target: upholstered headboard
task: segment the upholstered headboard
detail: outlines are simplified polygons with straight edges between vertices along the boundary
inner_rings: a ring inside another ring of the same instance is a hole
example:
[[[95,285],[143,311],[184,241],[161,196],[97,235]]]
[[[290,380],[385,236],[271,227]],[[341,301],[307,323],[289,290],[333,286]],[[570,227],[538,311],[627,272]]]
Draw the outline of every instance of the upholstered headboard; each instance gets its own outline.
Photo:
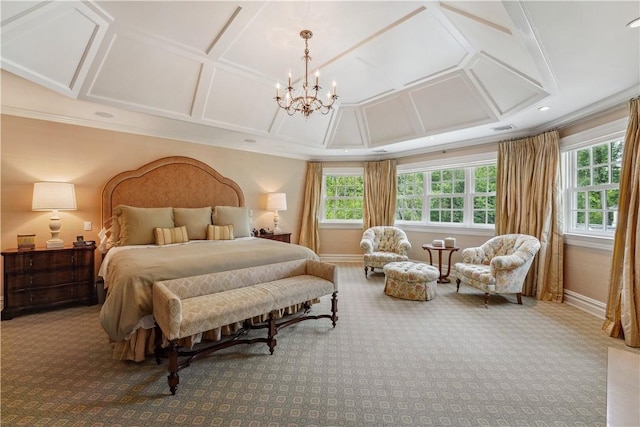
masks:
[[[121,204],[139,207],[172,207],[195,208],[207,206],[244,206],[244,194],[236,182],[224,177],[211,167],[197,160],[186,157],[174,156],[160,159],[147,164],[135,170],[123,172],[113,177],[105,184],[102,194],[102,218],[103,224],[113,216],[113,209]]]

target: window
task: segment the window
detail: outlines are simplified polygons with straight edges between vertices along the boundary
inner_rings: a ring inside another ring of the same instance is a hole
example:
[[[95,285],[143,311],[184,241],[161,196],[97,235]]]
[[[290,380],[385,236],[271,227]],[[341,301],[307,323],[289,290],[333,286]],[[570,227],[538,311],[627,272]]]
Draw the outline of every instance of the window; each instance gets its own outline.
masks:
[[[424,173],[419,172],[415,173],[398,174],[397,179],[397,198],[396,219],[407,221],[422,221],[422,216],[424,188]]]
[[[428,197],[429,203],[429,218],[431,223],[456,223],[460,224],[464,222],[465,176],[465,169],[448,169],[446,170],[437,170],[428,173],[430,180],[430,193]]]
[[[576,148],[568,152],[568,171],[567,200],[569,216],[568,231],[584,234],[603,235],[613,235],[617,224],[617,218],[621,164],[624,142],[622,138],[616,138],[610,140]]]
[[[497,169],[496,165],[487,165],[474,168],[473,179],[474,191],[472,192],[473,208],[473,224],[483,224],[487,225],[491,224],[495,224],[496,192],[496,183]]]
[[[363,218],[363,201],[364,183],[362,170],[350,172],[346,170],[338,172],[332,172],[332,170],[323,171],[323,203],[322,207],[323,213],[322,218],[326,221],[334,221],[347,222],[354,221],[361,222]]]
[[[398,171],[398,182],[396,220],[400,222],[429,225],[457,225],[477,227],[486,227],[491,226],[495,223],[496,161],[486,162],[475,165],[438,169],[425,166],[423,170],[402,172]]]

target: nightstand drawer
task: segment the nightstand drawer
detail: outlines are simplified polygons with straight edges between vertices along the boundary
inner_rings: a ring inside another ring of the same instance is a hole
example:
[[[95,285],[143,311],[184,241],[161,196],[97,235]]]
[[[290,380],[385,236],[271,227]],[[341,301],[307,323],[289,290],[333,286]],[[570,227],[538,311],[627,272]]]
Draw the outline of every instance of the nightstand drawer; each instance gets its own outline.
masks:
[[[94,257],[95,245],[89,247],[57,249],[50,250],[38,249],[27,251],[10,250],[2,252],[4,269],[4,308],[2,312],[2,320],[10,319],[14,316],[26,312],[42,310],[69,303],[78,303],[93,304],[97,303],[95,284]]]

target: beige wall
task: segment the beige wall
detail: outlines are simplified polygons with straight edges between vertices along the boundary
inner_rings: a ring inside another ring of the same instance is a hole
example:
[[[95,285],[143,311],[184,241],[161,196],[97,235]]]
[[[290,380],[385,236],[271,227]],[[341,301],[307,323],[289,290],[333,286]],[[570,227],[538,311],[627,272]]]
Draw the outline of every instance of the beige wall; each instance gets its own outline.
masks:
[[[254,210],[254,225],[258,227],[272,226],[273,213],[265,210],[266,200],[265,193],[275,191],[287,193],[288,210],[279,212],[281,229],[292,232],[292,241],[298,241],[306,165],[304,161],[245,152],[159,138],[142,136],[11,116],[1,115],[1,235],[0,246],[3,250],[16,247],[16,234],[36,233],[36,246],[42,247],[50,236],[48,222],[49,212],[31,212],[32,187],[35,181],[61,181],[75,183],[78,210],[74,211],[61,211],[62,228],[60,237],[69,245],[77,235],[83,235],[86,240],[98,240],[97,234],[101,227],[101,193],[103,185],[113,176],[123,171],[137,168],[151,161],[168,156],[178,155],[191,157],[202,161],[238,183],[245,193],[245,205]],[[83,231],[83,221],[92,221],[93,231]]]
[[[254,222],[257,227],[272,226],[272,214],[264,210],[266,192],[282,191],[287,193],[288,210],[280,213],[282,229],[293,232],[293,241],[297,243],[302,209],[304,180],[306,165],[304,161],[262,155],[166,139],[128,134],[3,115],[1,131],[1,249],[16,247],[16,233],[37,233],[37,246],[43,246],[49,235],[47,212],[31,212],[32,183],[41,180],[56,180],[72,182],[76,185],[78,211],[61,212],[63,224],[61,237],[69,243],[80,233],[87,239],[96,239],[100,226],[100,198],[102,187],[109,178],[120,172],[135,168],[162,157],[176,155],[193,157],[204,162],[239,184],[245,193],[246,205],[254,210]],[[606,302],[611,253],[607,251],[565,245],[565,288],[601,302]],[[320,228],[320,255],[338,255],[356,258],[361,254],[359,243],[362,233],[361,229],[336,229]],[[427,255],[420,246],[436,238],[455,237],[459,247],[477,246],[489,237],[414,231],[409,230],[408,235],[413,245],[410,255],[410,259],[427,260]],[[480,147],[429,154],[398,159],[399,164],[443,159],[480,153],[497,149],[496,143]],[[579,123],[560,132],[564,136],[625,116],[626,110],[621,108],[611,112],[605,117]],[[361,162],[330,162],[328,166],[349,165],[362,165]],[[83,221],[92,221],[93,231],[83,231]],[[452,262],[458,261],[461,255],[457,252],[453,254]]]

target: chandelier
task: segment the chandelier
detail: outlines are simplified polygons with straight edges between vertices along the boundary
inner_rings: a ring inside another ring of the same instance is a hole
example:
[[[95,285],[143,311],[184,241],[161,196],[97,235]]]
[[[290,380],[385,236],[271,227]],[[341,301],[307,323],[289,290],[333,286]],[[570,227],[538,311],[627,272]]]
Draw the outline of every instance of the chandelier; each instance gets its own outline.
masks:
[[[300,33],[300,37],[305,40],[305,47],[303,59],[305,62],[305,70],[304,79],[301,86],[297,92],[293,88],[291,82],[291,71],[289,74],[288,81],[288,85],[285,91],[284,97],[280,97],[280,83],[276,85],[277,90],[275,99],[279,107],[285,110],[289,116],[293,116],[296,112],[300,112],[307,119],[314,111],[318,111],[324,115],[328,114],[338,97],[336,93],[336,83],[333,82],[332,91],[328,92],[326,104],[318,97],[318,92],[322,89],[319,85],[319,69],[315,74],[315,83],[312,87],[309,82],[309,77],[308,73],[309,63],[312,59],[309,54],[308,41],[313,35],[311,31],[303,29]]]

